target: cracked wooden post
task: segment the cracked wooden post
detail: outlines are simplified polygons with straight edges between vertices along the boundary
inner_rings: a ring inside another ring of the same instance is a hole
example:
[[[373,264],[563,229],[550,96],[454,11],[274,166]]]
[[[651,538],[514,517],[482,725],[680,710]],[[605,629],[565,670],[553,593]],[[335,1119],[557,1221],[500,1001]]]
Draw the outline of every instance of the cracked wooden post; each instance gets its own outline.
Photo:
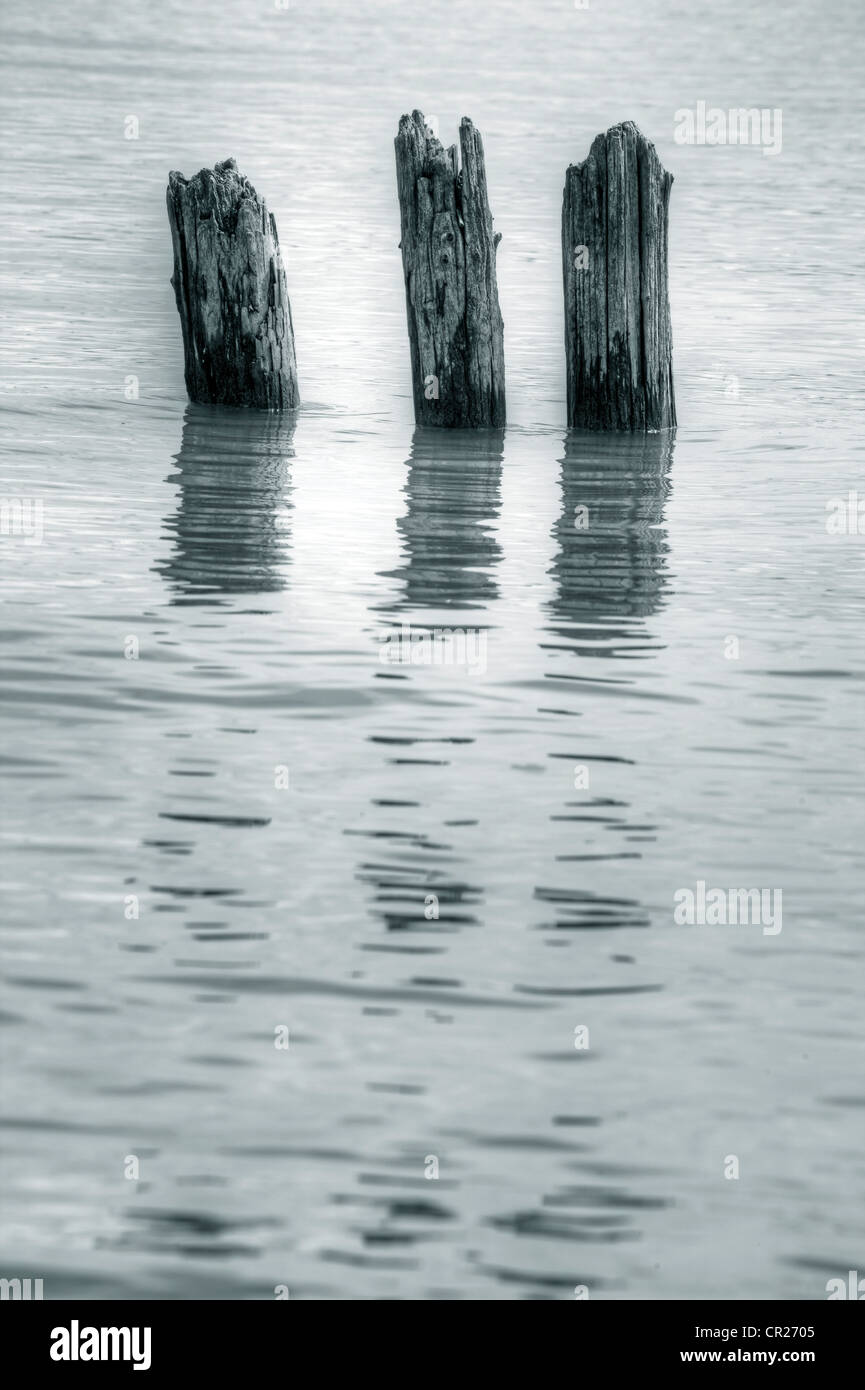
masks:
[[[632,122],[625,122],[596,137],[585,162],[567,168],[562,219],[568,425],[600,430],[655,431],[676,425],[672,367],[672,341],[668,291],[667,258],[668,206],[673,177],[662,168],[654,147]]]
[[[416,424],[447,427],[501,427],[505,422],[503,331],[496,280],[496,250],[501,234],[494,235],[488,202],[482,138],[467,117],[460,124],[461,169],[455,145],[446,151],[425,125],[423,114],[416,111],[401,118],[395,144],[403,262]]]
[[[275,220],[248,180],[240,174],[232,158],[187,180],[178,172],[169,173],[167,202],[174,254],[173,286],[182,327],[187,392],[193,402],[283,410],[293,409],[299,402],[292,320]]]

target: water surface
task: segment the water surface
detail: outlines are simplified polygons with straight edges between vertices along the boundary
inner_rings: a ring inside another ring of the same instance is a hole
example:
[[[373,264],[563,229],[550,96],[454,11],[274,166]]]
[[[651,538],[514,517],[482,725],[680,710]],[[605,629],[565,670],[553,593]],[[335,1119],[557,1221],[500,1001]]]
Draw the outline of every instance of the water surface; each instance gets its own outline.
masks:
[[[42,503],[42,544],[3,535],[3,1275],[44,1277],[46,1297],[269,1298],[284,1284],[293,1298],[566,1299],[582,1284],[595,1299],[821,1298],[827,1279],[865,1265],[862,1048],[863,541],[826,534],[826,502],[863,484],[861,401],[863,189],[861,15],[842,2],[777,6],[557,5],[267,4],[29,5],[10,0],[4,56],[3,495]],[[635,118],[672,171],[671,274],[679,428],[675,437],[597,438],[565,431],[559,233],[563,171],[609,123]],[[445,139],[468,113],[485,139],[506,336],[509,424],[505,432],[443,435],[413,429],[391,146],[399,115],[416,105],[437,116]],[[231,154],[268,200],[280,230],[295,323],[303,408],[294,420],[187,405],[163,194],[169,168],[191,173]],[[675,145],[674,112],[697,102],[783,108],[783,153]],[[697,882],[783,889],[783,930],[675,926],[673,894]],[[384,640],[408,630],[469,629],[483,640],[483,668],[382,661]]]

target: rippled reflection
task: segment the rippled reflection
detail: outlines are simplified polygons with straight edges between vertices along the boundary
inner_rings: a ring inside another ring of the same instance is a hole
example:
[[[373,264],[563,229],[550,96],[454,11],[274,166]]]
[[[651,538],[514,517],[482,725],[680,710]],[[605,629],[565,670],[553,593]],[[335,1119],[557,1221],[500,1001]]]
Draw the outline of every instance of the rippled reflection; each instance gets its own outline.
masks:
[[[276,592],[286,587],[290,540],[285,523],[291,506],[288,462],[293,456],[294,416],[189,405],[186,413],[180,450],[176,457],[176,469],[169,480],[180,485],[177,510],[166,518],[164,528],[173,545],[169,558],[156,567],[172,588],[175,603],[219,603],[215,595]]]
[[[574,430],[565,436],[565,452],[561,462],[561,512],[552,532],[558,549],[551,570],[557,590],[549,608],[554,621],[548,629],[582,656],[634,656],[647,642],[639,620],[650,616],[662,604],[667,583],[668,542],[663,523],[674,443],[673,434],[600,436]]]
[[[397,522],[402,544],[403,564],[384,576],[400,580],[401,596],[388,608],[476,608],[498,597],[498,588],[491,568],[500,562],[502,554],[495,532],[501,506],[501,474],[505,431],[446,431],[417,428],[414,433],[405,488],[407,511]]]
[[[477,633],[484,625],[476,615],[500,597],[494,570],[503,557],[496,533],[500,513],[504,431],[442,431],[417,428],[414,432],[405,487],[407,510],[397,523],[402,543],[403,563],[382,577],[400,581],[396,598],[380,606],[378,612],[402,614],[404,632],[409,627],[414,634]],[[355,872],[372,893],[373,911],[389,935],[389,942],[366,942],[364,950],[428,954],[442,953],[441,938],[480,923],[475,911],[483,901],[483,888],[465,879],[457,868],[461,858],[458,845],[431,825],[423,789],[441,768],[459,780],[461,763],[473,740],[433,721],[396,737],[389,726],[369,735],[369,742],[383,746],[381,784],[389,794],[373,800],[370,828],[347,827],[345,834],[362,838],[368,847]],[[423,650],[411,655],[403,647],[386,674],[397,679],[411,679],[424,702],[430,675]],[[451,649],[428,649],[429,664],[464,666],[465,680],[471,682],[469,648],[457,644]],[[475,610],[469,630],[454,610]],[[416,977],[411,984],[424,987],[427,977]],[[406,942],[407,934],[422,941]]]
[[[555,584],[547,630],[560,640],[540,644],[557,658],[632,660],[658,649],[645,621],[663,604],[668,583],[668,544],[664,521],[673,449],[673,435],[601,436],[573,430],[566,435],[560,475],[561,510],[552,532],[557,548],[551,571]],[[623,879],[610,880],[603,865],[636,866],[656,840],[659,827],[621,791],[640,784],[631,747],[615,740],[597,743],[587,730],[564,737],[549,752],[553,761],[574,767],[572,794],[551,812],[550,821],[556,847],[549,882],[536,885],[535,898],[544,913],[536,925],[547,934],[582,933],[603,937],[611,931],[650,927],[650,918],[638,892],[626,891]],[[546,672],[557,679],[598,681],[598,670],[589,665],[576,677],[572,664]],[[629,980],[615,987],[624,993],[655,988],[642,981]],[[632,956],[617,956],[616,964],[633,965]],[[567,725],[584,709],[565,711]]]

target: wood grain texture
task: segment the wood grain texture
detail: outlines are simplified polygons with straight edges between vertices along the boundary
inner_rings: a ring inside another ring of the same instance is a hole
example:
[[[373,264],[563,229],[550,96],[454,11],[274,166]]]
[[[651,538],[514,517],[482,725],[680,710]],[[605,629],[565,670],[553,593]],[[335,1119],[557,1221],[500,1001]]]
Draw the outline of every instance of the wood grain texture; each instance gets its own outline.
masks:
[[[596,136],[586,160],[567,169],[563,201],[562,230],[568,425],[600,430],[655,431],[676,425],[672,364],[672,340],[668,286],[668,213],[672,175],[663,170],[654,147],[630,121]]]
[[[275,220],[248,180],[239,174],[235,161],[230,159],[187,180],[178,172],[170,172],[166,199],[174,253],[173,285],[183,333],[186,387],[191,401],[283,411],[299,405],[293,326]]]
[[[446,151],[426,126],[422,113],[416,111],[401,118],[395,143],[402,251],[416,423],[422,425],[453,427],[502,427],[506,419],[504,373],[503,330],[496,280],[496,251],[500,236],[494,235],[489,207],[482,140],[469,118],[463,118],[460,127],[461,167],[455,145]]]

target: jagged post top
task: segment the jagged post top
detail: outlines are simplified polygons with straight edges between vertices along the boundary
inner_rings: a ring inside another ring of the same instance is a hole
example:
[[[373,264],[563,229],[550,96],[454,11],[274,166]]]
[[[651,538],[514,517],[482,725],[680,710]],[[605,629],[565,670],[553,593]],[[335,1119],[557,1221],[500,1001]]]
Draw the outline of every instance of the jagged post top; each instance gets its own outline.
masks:
[[[410,115],[404,114],[400,119],[395,144],[396,150],[407,149],[414,155],[412,162],[416,176],[429,179],[442,174],[450,174],[462,183],[471,184],[486,201],[487,191],[482,137],[470,118],[463,115],[459,128],[459,148],[455,143],[446,148],[426,123],[423,113],[416,109]],[[502,239],[499,232],[495,237],[496,245]]]
[[[265,200],[259,196],[249,179],[240,173],[235,159],[231,157],[211,168],[203,168],[189,179],[177,171],[169,172],[168,197],[176,203],[179,197],[193,194],[199,218],[212,218],[221,232],[230,237],[235,237],[242,210],[261,220],[263,228],[269,231],[278,245],[278,240],[275,219],[268,210]]]
[[[597,164],[603,156],[605,161],[608,143],[624,146],[629,137],[633,139],[636,145],[655,166],[664,180],[667,193],[672,184],[674,176],[663,168],[654,143],[643,134],[634,121],[625,121],[618,123],[595,136],[586,159],[567,166],[569,174],[572,170],[580,174],[593,163]]]
[[[416,109],[410,114],[403,114],[399,121],[395,145],[405,142],[416,151],[420,175],[427,178],[440,171],[460,172],[456,161],[457,149],[456,143],[446,149],[428,125],[422,112]],[[469,117],[463,116],[460,122],[460,149],[463,154],[475,139],[482,146],[480,134]]]
[[[455,171],[452,156],[455,152],[455,146],[446,153],[440,141],[426,124],[423,114],[417,109],[410,114],[401,115],[398,126],[398,132],[394,142],[397,149],[402,146],[409,149],[414,155],[413,162],[419,176],[430,178],[437,172]]]

